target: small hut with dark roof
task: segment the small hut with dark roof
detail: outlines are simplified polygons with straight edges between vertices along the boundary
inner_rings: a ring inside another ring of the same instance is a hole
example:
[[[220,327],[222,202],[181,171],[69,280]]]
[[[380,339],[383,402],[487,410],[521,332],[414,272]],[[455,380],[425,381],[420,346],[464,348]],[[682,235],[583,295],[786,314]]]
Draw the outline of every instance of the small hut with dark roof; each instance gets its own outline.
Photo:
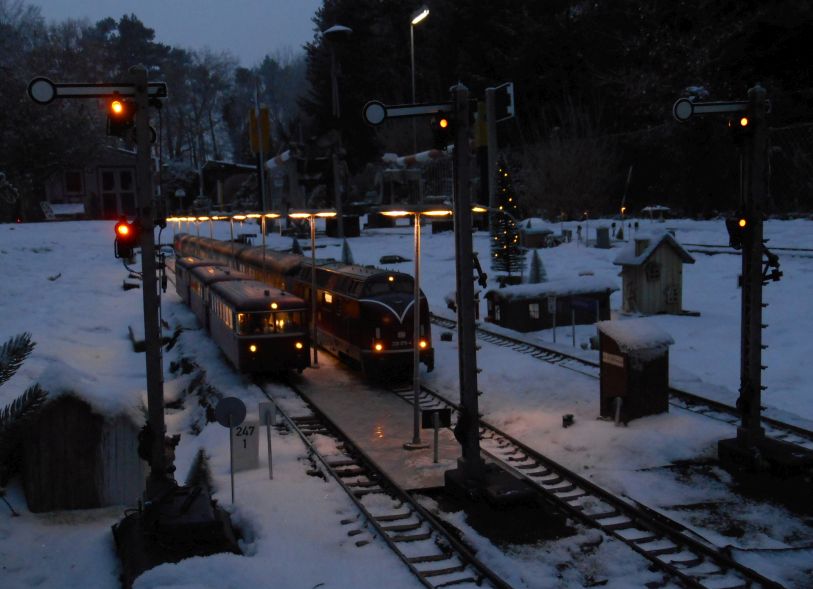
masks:
[[[558,279],[540,283],[515,285],[488,291],[485,296],[487,300],[488,315],[486,321],[508,328],[523,332],[533,331],[551,328],[555,325],[582,324],[590,324],[610,318],[610,294],[619,289],[613,280],[605,277],[589,276],[579,276],[570,278]]]
[[[682,310],[682,264],[687,263],[694,263],[694,259],[676,240],[670,233],[665,232],[658,235],[638,236],[625,247],[614,260],[614,264],[622,266],[622,311],[630,313],[653,314],[680,314]]]

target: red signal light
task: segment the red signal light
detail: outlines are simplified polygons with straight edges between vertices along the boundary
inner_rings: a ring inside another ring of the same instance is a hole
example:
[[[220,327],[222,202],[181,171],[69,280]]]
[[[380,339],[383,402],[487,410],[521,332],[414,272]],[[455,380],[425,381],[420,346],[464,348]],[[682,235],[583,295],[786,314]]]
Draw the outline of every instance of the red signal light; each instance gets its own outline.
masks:
[[[132,223],[123,218],[116,223],[114,230],[115,235],[114,246],[114,253],[117,258],[132,258],[134,248],[138,247],[138,243],[140,239],[140,227],[137,223]]]
[[[113,114],[117,115],[121,115],[124,111],[125,108],[123,103],[119,100],[115,100],[110,103],[110,109]]]
[[[130,227],[125,223],[119,223],[116,227],[116,232],[119,236],[124,237],[125,237],[130,234]]]

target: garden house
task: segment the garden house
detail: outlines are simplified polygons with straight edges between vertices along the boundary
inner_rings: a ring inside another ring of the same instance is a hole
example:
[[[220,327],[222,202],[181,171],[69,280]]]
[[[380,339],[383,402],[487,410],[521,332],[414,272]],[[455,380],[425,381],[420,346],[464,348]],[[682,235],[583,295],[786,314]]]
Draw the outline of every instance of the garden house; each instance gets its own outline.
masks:
[[[615,257],[614,264],[621,266],[622,288],[622,311],[629,313],[654,314],[678,314],[682,312],[682,264],[687,263],[694,263],[694,259],[676,240],[670,233],[665,232],[659,235],[637,236]]]

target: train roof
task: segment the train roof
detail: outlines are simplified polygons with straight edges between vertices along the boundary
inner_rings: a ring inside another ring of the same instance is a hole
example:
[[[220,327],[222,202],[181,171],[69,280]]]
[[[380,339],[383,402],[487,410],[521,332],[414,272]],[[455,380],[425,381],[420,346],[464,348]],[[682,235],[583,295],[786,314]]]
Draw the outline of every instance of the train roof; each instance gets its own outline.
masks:
[[[238,256],[240,260],[250,263],[256,267],[262,267],[263,265],[273,271],[280,274],[288,274],[297,271],[299,267],[303,262],[303,257],[299,255],[273,250],[266,248],[263,256],[263,246],[256,246],[242,250]]]
[[[175,258],[175,264],[188,270],[198,267],[205,266],[221,266],[225,265],[221,262],[189,256]]]
[[[190,270],[190,274],[204,284],[207,285],[217,282],[235,280],[251,280],[250,275],[229,268],[224,265],[211,265],[207,266],[196,266]]]
[[[216,293],[231,306],[240,311],[272,311],[272,303],[277,303],[277,310],[301,309],[306,307],[305,302],[300,298],[286,291],[281,290],[255,280],[237,280],[235,281],[224,281],[213,283],[211,287],[211,292]]]

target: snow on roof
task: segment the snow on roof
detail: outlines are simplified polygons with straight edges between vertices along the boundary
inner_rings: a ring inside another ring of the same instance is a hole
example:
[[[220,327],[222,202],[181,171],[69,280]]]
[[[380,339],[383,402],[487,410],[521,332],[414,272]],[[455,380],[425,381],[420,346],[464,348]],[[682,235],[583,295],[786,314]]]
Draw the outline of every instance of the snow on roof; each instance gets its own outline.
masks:
[[[616,265],[628,266],[626,265],[637,266],[642,265],[652,254],[662,242],[666,241],[675,251],[684,263],[694,263],[694,259],[677,241],[669,232],[664,232],[660,234],[646,235],[638,235],[625,246],[618,254],[613,262]],[[636,242],[644,240],[649,242],[644,250],[638,255],[636,255]]]
[[[623,352],[632,353],[637,351],[660,352],[668,348],[674,341],[670,335],[654,324],[651,320],[643,318],[631,318],[633,319],[601,321],[595,324],[599,332],[603,333],[615,341]]]
[[[85,214],[85,209],[84,204],[80,203],[51,203],[51,209],[55,215],[68,215]]]
[[[663,212],[671,210],[669,207],[661,205],[650,205],[641,209],[642,212]]]
[[[610,278],[599,276],[581,276],[572,278],[557,279],[540,283],[514,285],[496,290],[489,290],[485,296],[495,296],[504,300],[540,298],[550,296],[563,297],[582,294],[597,293],[606,291],[613,292],[619,290],[616,282]]]

